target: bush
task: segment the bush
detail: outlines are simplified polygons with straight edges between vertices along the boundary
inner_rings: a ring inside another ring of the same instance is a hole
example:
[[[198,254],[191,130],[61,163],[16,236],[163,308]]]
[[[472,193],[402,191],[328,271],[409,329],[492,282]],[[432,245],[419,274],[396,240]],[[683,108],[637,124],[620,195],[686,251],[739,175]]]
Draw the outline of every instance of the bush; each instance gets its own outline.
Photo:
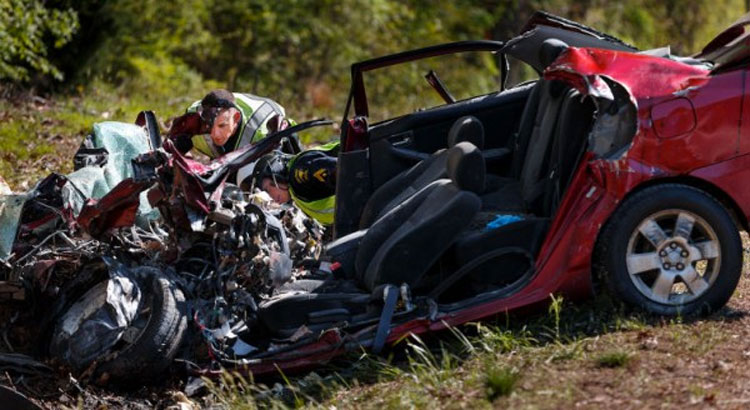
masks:
[[[59,48],[68,43],[79,26],[76,13],[70,9],[58,9],[46,7],[44,0],[0,0],[0,80],[8,80],[16,82],[25,82],[31,79],[32,74],[50,75],[57,80],[62,80],[62,72],[47,58],[49,47]]]
[[[485,380],[486,393],[488,401],[492,401],[501,396],[507,396],[512,392],[520,376],[518,372],[510,368],[495,366],[487,366]]]

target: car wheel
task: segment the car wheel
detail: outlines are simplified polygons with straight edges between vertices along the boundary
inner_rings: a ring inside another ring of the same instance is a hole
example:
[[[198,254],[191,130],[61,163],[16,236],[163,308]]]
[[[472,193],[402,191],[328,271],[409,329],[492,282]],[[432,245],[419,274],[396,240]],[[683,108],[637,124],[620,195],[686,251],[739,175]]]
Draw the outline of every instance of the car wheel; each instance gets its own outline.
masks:
[[[124,383],[154,379],[166,370],[180,347],[187,325],[184,294],[165,277],[155,275],[138,281],[142,296],[132,321],[124,331],[118,330],[116,316],[112,306],[129,302],[125,300],[109,300],[113,296],[108,293],[109,280],[97,283],[78,299],[72,302],[57,321],[50,345],[51,353],[78,371],[89,369],[95,382],[102,384],[114,381]],[[130,279],[120,278],[118,283],[133,283]]]
[[[647,188],[626,199],[617,209],[600,234],[595,255],[595,267],[611,296],[630,306],[656,314],[669,316],[703,314],[718,310],[725,305],[734,291],[741,275],[742,259],[742,246],[737,227],[727,209],[718,201],[707,193],[692,187],[675,184],[664,184]]]
[[[127,330],[123,338],[124,346],[97,366],[95,374],[98,380],[105,383],[112,379],[127,384],[147,380],[155,380],[162,375],[172,362],[182,343],[187,326],[187,317],[184,294],[165,277],[154,276],[150,282],[151,288],[141,316],[133,324],[132,328]]]

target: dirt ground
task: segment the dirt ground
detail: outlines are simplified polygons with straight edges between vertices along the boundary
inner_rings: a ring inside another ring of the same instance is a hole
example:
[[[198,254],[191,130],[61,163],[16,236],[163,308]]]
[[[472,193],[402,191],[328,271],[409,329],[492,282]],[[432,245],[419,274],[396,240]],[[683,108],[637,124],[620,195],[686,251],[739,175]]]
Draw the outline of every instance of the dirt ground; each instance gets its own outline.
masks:
[[[534,407],[545,408],[573,407],[578,408],[682,408],[687,407],[750,408],[750,379],[747,372],[747,365],[750,354],[750,284],[746,274],[727,310],[711,318],[688,324],[672,324],[604,335],[584,341],[582,348],[588,353],[580,359],[555,363],[536,363],[533,359],[521,358],[521,367],[529,367],[517,393],[498,403],[501,407],[520,408]],[[630,357],[624,365],[609,369],[596,361],[596,354],[603,355],[609,352],[624,352]]]

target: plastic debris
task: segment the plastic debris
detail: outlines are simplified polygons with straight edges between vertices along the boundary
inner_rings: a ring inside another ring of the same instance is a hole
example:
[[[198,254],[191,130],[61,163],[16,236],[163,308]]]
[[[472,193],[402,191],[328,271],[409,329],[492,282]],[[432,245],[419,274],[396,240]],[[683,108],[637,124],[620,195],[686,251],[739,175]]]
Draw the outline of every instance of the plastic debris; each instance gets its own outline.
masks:
[[[507,214],[498,215],[491,221],[486,225],[485,230],[489,231],[490,230],[497,229],[503,226],[523,220],[521,216],[517,215]]]

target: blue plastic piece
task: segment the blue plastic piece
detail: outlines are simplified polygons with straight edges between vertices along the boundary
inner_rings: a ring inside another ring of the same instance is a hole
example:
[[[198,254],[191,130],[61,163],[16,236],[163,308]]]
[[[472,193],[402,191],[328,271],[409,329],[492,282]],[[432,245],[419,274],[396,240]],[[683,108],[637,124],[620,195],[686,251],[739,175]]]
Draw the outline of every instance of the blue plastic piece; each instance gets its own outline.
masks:
[[[496,229],[506,225],[520,221],[524,218],[518,215],[506,214],[501,215],[497,215],[494,220],[493,220],[486,225],[485,230],[487,231]]]

